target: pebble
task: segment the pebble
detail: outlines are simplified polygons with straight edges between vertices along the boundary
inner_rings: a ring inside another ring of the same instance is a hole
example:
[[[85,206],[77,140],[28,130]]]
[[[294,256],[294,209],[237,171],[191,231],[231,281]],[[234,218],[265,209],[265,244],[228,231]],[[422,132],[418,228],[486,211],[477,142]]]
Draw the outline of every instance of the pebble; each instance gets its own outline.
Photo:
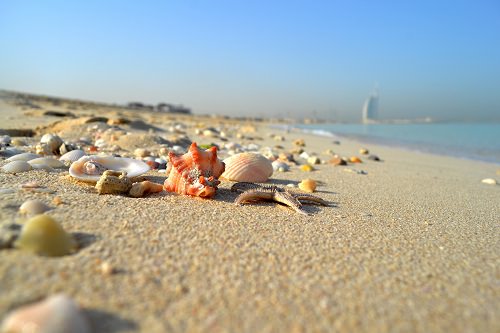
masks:
[[[15,242],[14,246],[22,250],[45,256],[61,256],[69,254],[75,250],[77,245],[73,237],[64,230],[60,224],[51,217],[45,214],[41,214],[33,217],[24,224],[20,234],[19,239]]]
[[[304,147],[305,145],[305,140],[301,138],[299,139],[297,139],[293,141],[293,144],[300,147]]]
[[[28,162],[19,160],[21,161],[13,161],[7,164],[2,167],[3,172],[8,173],[14,173],[12,174],[24,172],[32,170],[32,167]]]
[[[335,157],[333,158],[328,162],[331,164],[332,164],[336,166],[343,165],[347,165],[347,162],[343,159],[339,157]]]
[[[481,181],[481,182],[485,184],[492,185],[497,185],[497,181],[495,179],[491,178],[486,178]]]
[[[72,332],[73,333],[88,333],[92,332],[90,325],[84,314],[78,305],[70,298],[63,294],[56,294],[42,301],[22,306],[14,310],[5,318],[0,329],[1,332],[15,332],[62,333]]]
[[[298,187],[302,190],[306,192],[313,193],[315,190],[317,186],[317,184],[315,180],[311,179],[303,179],[298,185]]]
[[[361,148],[359,151],[360,154],[365,155],[369,154],[369,150],[365,148]]]
[[[147,149],[141,148],[137,148],[136,150],[135,148],[134,155],[137,157],[143,158],[150,155],[150,153]]]
[[[367,159],[370,160],[376,161],[380,161],[380,158],[376,155],[371,154],[371,155],[368,156]]]
[[[300,153],[299,157],[300,157],[307,160],[310,156],[307,152],[303,151],[305,152]]]
[[[288,164],[284,162],[279,160],[276,160],[272,162],[273,170],[276,171],[284,172],[289,170],[289,168],[290,168]]]
[[[313,165],[317,164],[321,164],[321,160],[316,156],[312,156],[308,158],[307,161],[309,164]]]
[[[369,174],[367,172],[363,170],[359,170],[348,168],[347,168],[343,170],[347,172],[359,174],[365,175]]]
[[[40,144],[42,145],[46,145],[49,149],[50,153],[58,153],[59,151],[59,147],[63,144],[63,140],[58,136],[54,134],[49,133],[44,135],[43,135],[41,139],[40,140]]]
[[[4,224],[0,225],[0,249],[12,248],[16,239],[18,238],[21,231],[21,225],[12,223],[8,223],[10,224]]]
[[[351,156],[353,157],[350,157],[349,161],[352,163],[362,163],[362,161],[359,157],[355,156]]]
[[[300,166],[300,170],[307,172],[310,172],[314,170],[314,169],[311,165],[307,164],[302,165]]]

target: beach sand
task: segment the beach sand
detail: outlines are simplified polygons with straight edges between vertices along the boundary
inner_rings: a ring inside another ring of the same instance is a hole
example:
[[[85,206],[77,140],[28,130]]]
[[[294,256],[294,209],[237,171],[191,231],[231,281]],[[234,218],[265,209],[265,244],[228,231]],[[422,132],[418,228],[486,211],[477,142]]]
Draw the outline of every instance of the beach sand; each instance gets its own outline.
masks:
[[[164,192],[139,199],[116,195],[98,195],[93,187],[73,181],[65,170],[55,172],[31,171],[14,175],[0,172],[0,188],[16,189],[14,193],[1,194],[0,222],[22,222],[18,208],[26,199],[40,199],[54,208],[48,213],[79,239],[81,247],[76,254],[54,258],[38,256],[15,249],[0,250],[0,321],[13,309],[56,293],[65,293],[81,305],[96,332],[164,332],[171,331],[198,332],[327,332],[336,331],[375,332],[500,332],[499,245],[500,187],[481,183],[482,178],[497,178],[498,165],[414,152],[344,140],[338,145],[330,138],[272,128],[265,122],[240,121],[211,117],[161,115],[92,106],[87,109],[70,110],[78,117],[62,122],[74,121],[73,128],[50,124],[58,120],[31,114],[29,121],[51,126],[37,134],[55,129],[63,139],[82,134],[90,124],[78,124],[79,116],[124,117],[146,125],[141,128],[122,127],[138,136],[120,146],[133,148],[154,144],[154,135],[173,136],[167,129],[175,123],[186,123],[189,138],[201,144],[220,141],[194,134],[195,124],[215,127],[230,123],[234,128],[251,125],[256,131],[251,142],[232,136],[231,141],[270,146],[280,145],[290,151],[293,139],[304,138],[308,154],[315,152],[324,161],[332,157],[322,153],[328,148],[343,156],[360,155],[364,163],[344,167],[327,164],[315,165],[315,171],[305,172],[294,166],[290,172],[275,172],[269,182],[280,186],[310,178],[320,181],[316,194],[331,203],[331,207],[304,206],[309,216],[301,215],[286,207],[267,202],[237,206],[233,202],[237,194],[230,191],[232,183],[223,180],[214,199],[208,200]],[[6,119],[2,110],[2,128],[15,128],[26,121],[18,107],[18,114]],[[20,185],[33,180],[53,192],[41,193],[18,189]],[[382,162],[369,161],[357,152],[362,146],[381,157]],[[165,174],[150,170],[144,178],[163,184]],[[113,268],[113,274],[104,274],[101,269],[103,262]],[[365,170],[365,175],[346,171],[346,169]],[[275,141],[270,133],[284,137],[284,141]],[[57,195],[63,203],[56,206],[52,202]],[[39,141],[39,136],[25,140]]]

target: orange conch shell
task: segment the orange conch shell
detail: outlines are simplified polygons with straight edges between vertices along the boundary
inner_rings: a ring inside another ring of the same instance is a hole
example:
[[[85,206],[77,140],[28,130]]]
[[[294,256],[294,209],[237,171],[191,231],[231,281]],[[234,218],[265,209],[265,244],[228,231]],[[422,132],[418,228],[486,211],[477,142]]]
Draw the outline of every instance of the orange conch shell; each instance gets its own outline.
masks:
[[[199,149],[194,141],[190,147],[188,152],[183,155],[177,155],[169,151],[169,161],[166,172],[167,176],[164,186],[166,191],[195,196],[210,198],[214,196],[219,182],[218,177],[225,171],[225,164],[217,158],[217,147],[212,147],[206,150]]]

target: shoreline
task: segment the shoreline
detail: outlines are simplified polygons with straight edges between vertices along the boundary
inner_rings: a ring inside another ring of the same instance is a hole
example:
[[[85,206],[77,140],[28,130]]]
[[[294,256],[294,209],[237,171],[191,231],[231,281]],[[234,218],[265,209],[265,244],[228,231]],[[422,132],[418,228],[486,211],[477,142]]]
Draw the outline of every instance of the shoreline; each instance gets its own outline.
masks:
[[[443,155],[463,160],[476,161],[497,165],[500,165],[500,157],[488,157],[483,154],[479,154],[474,150],[468,149],[467,155],[460,154],[456,147],[447,147],[443,145],[433,146],[428,143],[423,143],[403,142],[396,139],[383,138],[374,136],[353,134],[335,133],[333,131],[318,129],[319,130],[302,128],[292,124],[289,128],[293,128],[303,132],[325,137],[330,137],[338,140],[345,139],[357,142],[360,144],[369,145],[371,144],[400,149],[417,153],[428,154],[439,156]],[[283,125],[285,128],[287,125]]]
[[[308,217],[276,203],[264,202],[236,206],[231,182],[222,180],[214,199],[209,200],[163,192],[140,198],[133,198],[122,195],[98,195],[93,186],[72,181],[66,168],[50,172],[34,170],[13,175],[0,172],[0,188],[12,190],[1,194],[0,223],[22,223],[24,218],[17,209],[28,199],[41,200],[52,208],[48,213],[81,242],[77,253],[61,257],[47,258],[10,248],[0,250],[0,322],[14,309],[58,293],[66,294],[79,304],[95,331],[145,332],[228,331],[255,332],[291,331],[422,332],[462,331],[497,332],[500,328],[497,277],[499,259],[498,223],[500,186],[480,183],[483,178],[500,178],[498,167],[493,164],[434,155],[342,139],[340,145],[333,144],[331,139],[310,134],[273,128],[269,125],[214,118],[184,117],[96,109],[76,110],[74,119],[54,119],[33,138],[23,138],[30,145],[36,143],[45,132],[55,132],[65,140],[75,140],[84,135],[93,140],[111,140],[106,131],[131,133],[113,141],[122,156],[133,155],[136,148],[146,148],[154,154],[167,144],[159,140],[183,135],[174,131],[184,131],[189,138],[201,144],[220,143],[219,158],[228,157],[227,143],[234,142],[246,147],[270,148],[279,152],[287,152],[295,148],[293,140],[304,139],[304,150],[326,162],[336,153],[343,157],[360,156],[364,163],[336,166],[326,163],[316,164],[310,173],[299,169],[306,161],[295,154],[298,163],[287,172],[274,172],[268,184],[283,186],[309,178],[318,180],[317,196],[330,203],[330,207],[303,205]],[[200,134],[198,130],[209,127],[227,129],[228,141]],[[110,126],[103,122],[84,123],[91,116],[128,119],[129,123]],[[151,169],[143,178],[158,183],[165,182],[165,174]],[[362,146],[380,157],[381,162],[367,160],[359,151]],[[19,188],[27,182],[36,182],[44,191],[38,192]],[[47,121],[35,112],[34,120]],[[0,166],[7,164],[3,157]]]

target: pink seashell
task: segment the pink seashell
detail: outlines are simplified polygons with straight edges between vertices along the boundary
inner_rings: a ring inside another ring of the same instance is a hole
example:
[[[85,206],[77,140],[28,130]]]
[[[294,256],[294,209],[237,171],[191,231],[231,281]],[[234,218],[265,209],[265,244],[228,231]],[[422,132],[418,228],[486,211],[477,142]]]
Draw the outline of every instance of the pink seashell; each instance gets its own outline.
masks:
[[[0,329],[1,332],[30,332],[47,333],[45,332],[56,333],[70,332],[79,333],[88,333],[92,331],[87,320],[78,306],[72,299],[62,294],[58,294],[50,297],[40,302],[20,307],[7,316]]]
[[[253,182],[257,183],[262,182],[266,182],[273,173],[273,169],[271,161],[262,155],[254,153],[241,153],[232,156],[224,160],[226,167],[226,171],[221,176],[222,178],[233,181],[242,182]]]
[[[195,196],[210,198],[214,196],[219,182],[218,177],[224,172],[225,166],[217,157],[217,147],[212,147],[206,150],[199,149],[194,141],[190,147],[188,152],[183,155],[177,155],[173,152],[169,152],[169,161],[166,172],[168,179],[164,182],[164,187],[166,191]]]

